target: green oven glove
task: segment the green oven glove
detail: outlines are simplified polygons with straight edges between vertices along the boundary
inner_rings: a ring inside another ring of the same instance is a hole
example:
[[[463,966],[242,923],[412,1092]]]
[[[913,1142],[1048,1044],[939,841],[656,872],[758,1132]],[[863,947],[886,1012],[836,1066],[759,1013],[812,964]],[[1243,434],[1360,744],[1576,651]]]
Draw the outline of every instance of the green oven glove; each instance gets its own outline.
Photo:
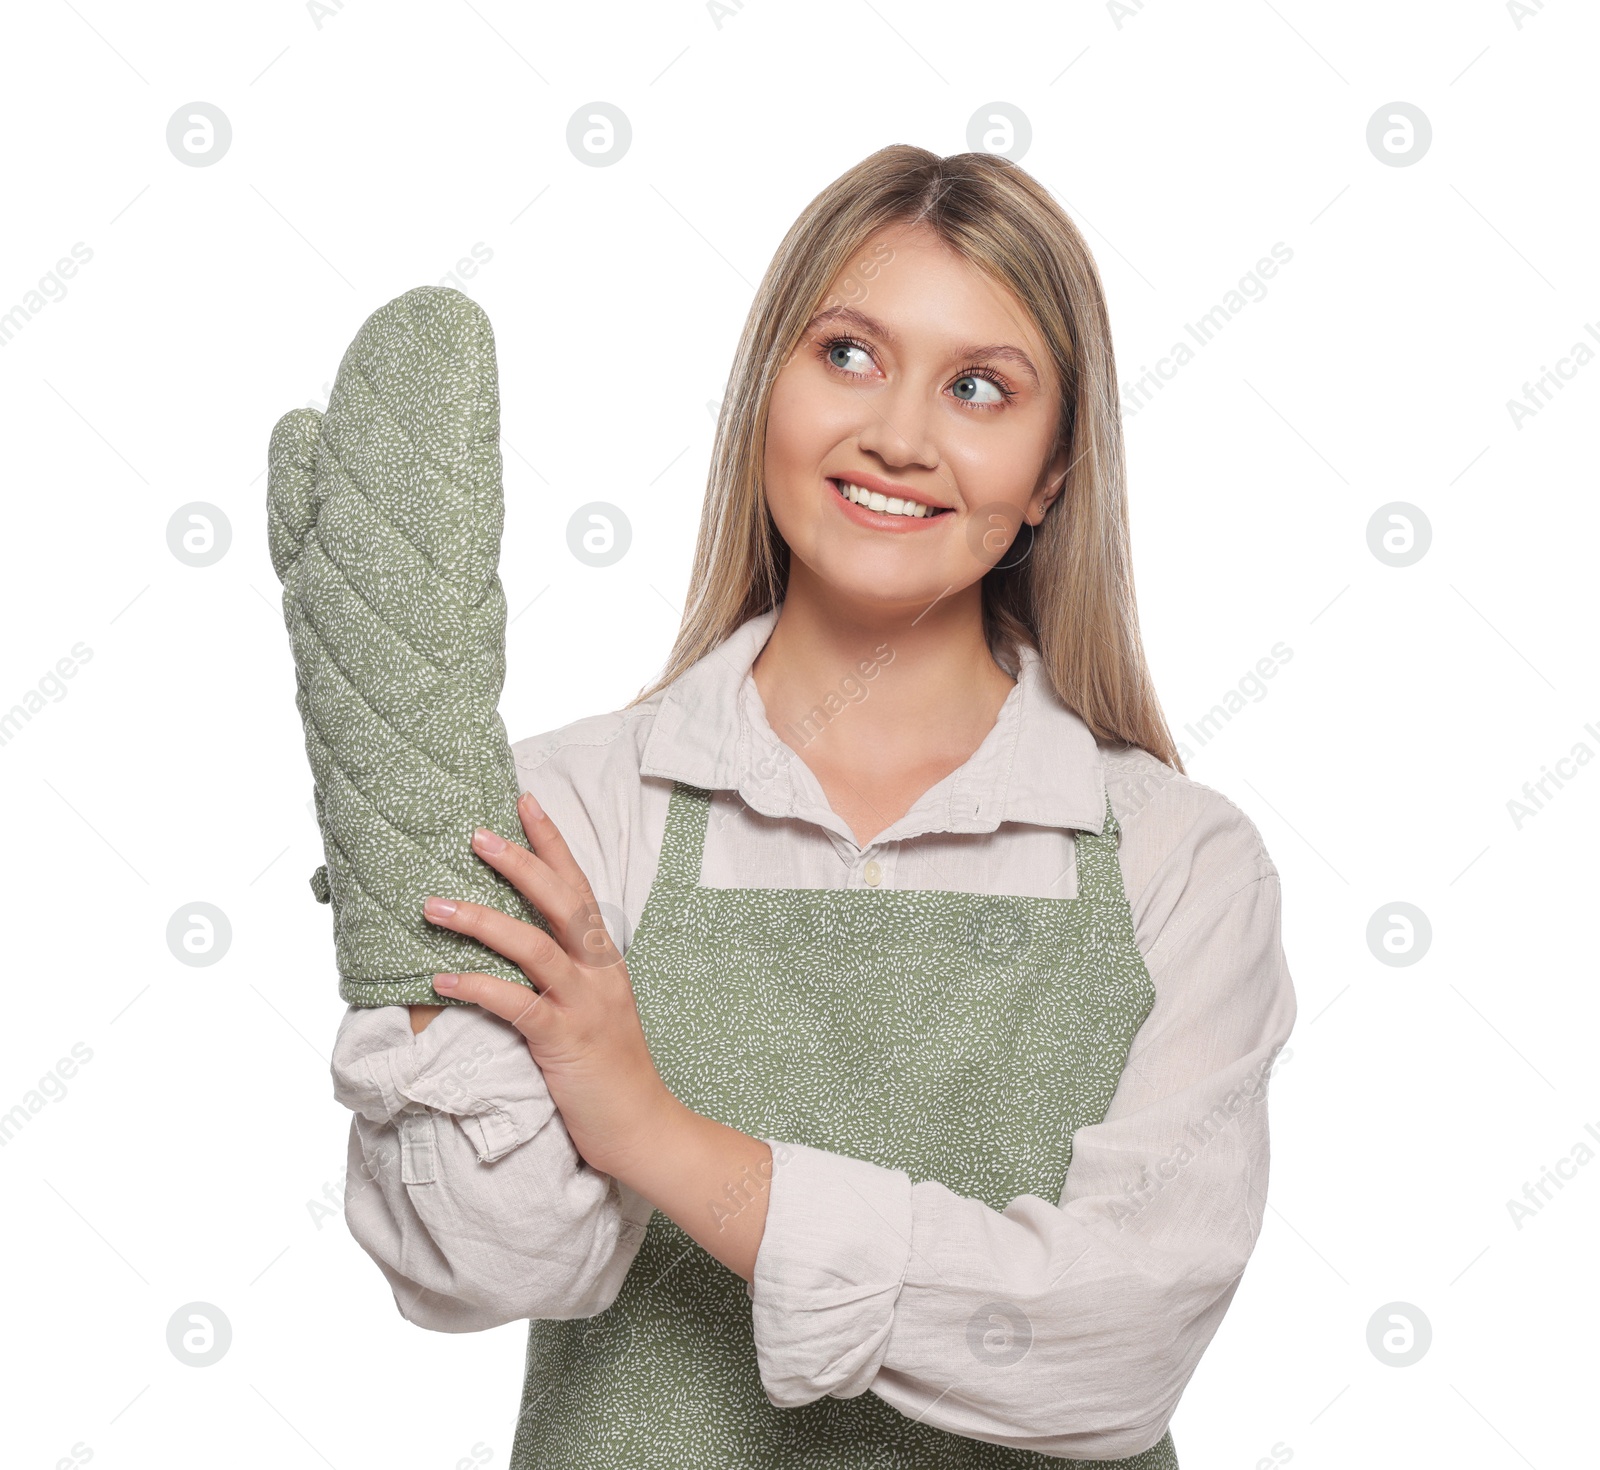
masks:
[[[435,972],[482,971],[527,984],[519,967],[478,942],[428,922],[421,907],[429,894],[482,903],[550,931],[544,918],[470,848],[478,825],[523,844],[513,759],[497,706],[505,675],[506,602],[496,569],[504,516],[495,343],[488,319],[477,305],[457,290],[422,285],[373,312],[343,355],[326,413],[294,409],[278,420],[269,441],[269,553],[280,581],[326,864],[312,878],[313,893],[332,906],[340,998],[357,1007],[404,1003],[460,1004],[431,987]]]

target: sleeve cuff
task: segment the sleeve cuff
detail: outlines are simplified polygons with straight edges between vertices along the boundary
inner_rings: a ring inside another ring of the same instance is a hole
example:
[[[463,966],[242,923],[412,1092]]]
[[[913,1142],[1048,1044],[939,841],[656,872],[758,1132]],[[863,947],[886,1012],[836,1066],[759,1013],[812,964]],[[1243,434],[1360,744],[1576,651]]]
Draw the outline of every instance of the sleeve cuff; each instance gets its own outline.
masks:
[[[825,1396],[853,1398],[871,1386],[886,1352],[912,1239],[912,1185],[907,1173],[804,1145],[763,1139],[771,1146],[774,1166],[765,1227],[747,1294],[751,1298],[754,1336],[762,1382],[769,1401],[779,1408],[799,1407]]]
[[[505,1021],[475,1007],[451,1007],[440,1014],[421,1033],[413,1034],[405,1007],[393,1006],[371,1009],[350,1009],[340,1029],[332,1064],[336,1098],[373,1122],[390,1124],[423,1108],[452,1116],[472,1144],[481,1162],[492,1163],[540,1132],[556,1110],[552,1097],[520,1034]]]
[[[413,1041],[407,1009],[398,1005],[375,1008],[348,1007],[338,1032],[330,1064],[335,1097],[341,1104],[375,1124],[392,1123],[405,1106],[394,1087],[394,1060],[409,1055]]]

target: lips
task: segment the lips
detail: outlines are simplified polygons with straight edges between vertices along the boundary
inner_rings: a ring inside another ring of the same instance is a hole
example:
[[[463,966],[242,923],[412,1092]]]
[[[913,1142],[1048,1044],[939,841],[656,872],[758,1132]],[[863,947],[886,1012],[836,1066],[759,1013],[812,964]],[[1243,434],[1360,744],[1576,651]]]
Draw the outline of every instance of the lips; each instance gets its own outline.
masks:
[[[936,505],[903,487],[868,476],[846,480],[840,477],[828,477],[828,482],[840,499],[857,511],[894,520],[926,521],[951,512],[949,507]],[[847,484],[857,492],[879,502],[878,509],[863,499],[854,498],[846,492]]]

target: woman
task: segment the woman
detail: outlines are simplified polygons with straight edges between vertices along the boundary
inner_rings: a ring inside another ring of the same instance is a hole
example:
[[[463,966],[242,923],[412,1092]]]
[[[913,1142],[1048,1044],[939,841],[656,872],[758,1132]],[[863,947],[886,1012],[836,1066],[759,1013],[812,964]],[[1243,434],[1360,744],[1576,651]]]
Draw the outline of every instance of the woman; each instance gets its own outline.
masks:
[[[530,987],[483,975],[439,976],[435,989],[468,1005],[351,1011],[334,1062],[338,1097],[354,1110],[346,1216],[412,1322],[448,1332],[532,1319],[513,1466],[1019,1466],[1085,1458],[1149,1470],[1178,1464],[1167,1422],[1236,1288],[1260,1227],[1267,1173],[1266,1080],[1296,1011],[1280,943],[1278,875],[1250,821],[1224,797],[1186,778],[1153,692],[1136,625],[1113,356],[1100,281],[1083,239],[1040,186],[1004,158],[895,146],[872,155],[813,200],[781,246],[751,310],[722,414],[684,622],[662,680],[627,707],[516,745],[527,849],[481,833],[476,850],[549,918],[554,935],[441,894],[424,911],[519,963]]]

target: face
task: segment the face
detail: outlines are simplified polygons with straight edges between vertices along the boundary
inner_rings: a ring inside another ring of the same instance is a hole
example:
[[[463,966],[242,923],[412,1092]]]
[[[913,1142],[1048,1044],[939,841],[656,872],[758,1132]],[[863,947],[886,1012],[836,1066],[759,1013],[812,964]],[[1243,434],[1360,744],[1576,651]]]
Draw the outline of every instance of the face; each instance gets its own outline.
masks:
[[[917,610],[974,586],[996,561],[1013,562],[1030,542],[1007,554],[1023,518],[1036,525],[1059,491],[1069,460],[1065,448],[1047,463],[1059,415],[1059,385],[1045,341],[1018,298],[956,255],[925,228],[899,226],[876,235],[834,283],[773,387],[765,453],[765,480],[770,511],[791,552],[791,595],[799,578],[814,581],[817,591],[868,613]]]

